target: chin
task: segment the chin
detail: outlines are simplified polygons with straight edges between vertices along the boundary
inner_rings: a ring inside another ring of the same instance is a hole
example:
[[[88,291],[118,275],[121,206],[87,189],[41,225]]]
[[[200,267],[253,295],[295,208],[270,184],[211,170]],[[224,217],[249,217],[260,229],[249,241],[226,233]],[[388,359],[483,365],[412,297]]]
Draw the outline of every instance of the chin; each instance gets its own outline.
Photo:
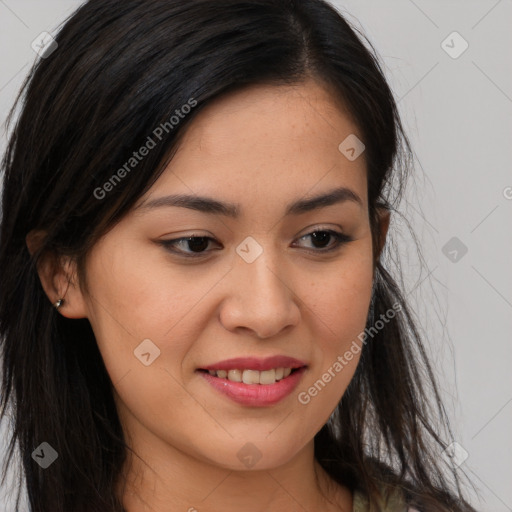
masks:
[[[274,439],[271,443],[268,439],[260,442],[248,440],[237,440],[232,439],[227,443],[223,444],[215,453],[202,454],[212,465],[229,470],[238,471],[248,471],[271,470],[285,465],[293,459],[300,452],[301,447],[296,445],[287,447],[280,443],[276,443]]]

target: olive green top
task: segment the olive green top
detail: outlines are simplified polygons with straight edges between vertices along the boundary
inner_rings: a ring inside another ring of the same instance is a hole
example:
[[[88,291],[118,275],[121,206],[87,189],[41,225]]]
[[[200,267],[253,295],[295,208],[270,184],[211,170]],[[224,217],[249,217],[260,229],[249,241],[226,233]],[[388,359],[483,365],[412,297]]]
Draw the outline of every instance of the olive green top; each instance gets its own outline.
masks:
[[[408,509],[402,491],[399,489],[388,487],[380,487],[384,490],[384,494],[388,496],[388,500],[385,507],[383,502],[382,505],[381,512],[414,512],[414,509]],[[367,496],[356,489],[353,494],[353,507],[352,512],[369,512],[369,502]]]

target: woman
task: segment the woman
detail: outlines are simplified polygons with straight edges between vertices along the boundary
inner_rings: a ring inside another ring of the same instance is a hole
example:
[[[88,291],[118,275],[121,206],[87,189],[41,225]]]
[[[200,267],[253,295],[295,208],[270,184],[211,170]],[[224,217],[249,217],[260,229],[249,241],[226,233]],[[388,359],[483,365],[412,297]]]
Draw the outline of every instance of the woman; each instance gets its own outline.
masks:
[[[428,360],[402,293],[381,260],[391,216],[405,183],[409,151],[392,94],[375,57],[335,9],[322,0],[125,0],[88,0],[65,24],[27,80],[21,94],[22,109],[5,155],[0,250],[0,327],[3,355],[3,413],[14,407],[11,449],[19,442],[31,510],[44,512],[179,510],[473,511],[462,496],[456,467],[442,464],[451,437]]]

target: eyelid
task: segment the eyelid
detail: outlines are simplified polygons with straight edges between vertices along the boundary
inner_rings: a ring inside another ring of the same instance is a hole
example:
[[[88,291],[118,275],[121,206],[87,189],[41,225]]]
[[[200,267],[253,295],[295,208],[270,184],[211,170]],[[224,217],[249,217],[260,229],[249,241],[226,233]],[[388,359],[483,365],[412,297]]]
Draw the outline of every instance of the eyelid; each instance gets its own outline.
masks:
[[[335,238],[335,243],[333,247],[326,249],[306,249],[307,252],[320,256],[324,254],[335,252],[347,243],[354,241],[353,237],[344,233],[343,231],[339,231],[331,228],[320,227],[315,227],[303,235],[302,235],[296,239],[300,240],[313,234],[319,232],[326,232]]]
[[[326,249],[305,249],[308,253],[320,256],[323,254],[334,252],[346,244],[354,240],[352,236],[345,234],[342,230],[338,230],[321,226],[315,226],[311,228],[304,234],[296,238],[296,240],[300,240],[318,232],[328,232],[335,240],[334,247]],[[157,241],[159,244],[164,246],[167,251],[175,255],[184,259],[193,259],[206,258],[212,251],[208,251],[196,253],[171,249],[171,247],[182,241],[190,239],[202,238],[215,243],[221,245],[216,239],[208,235],[193,233],[192,234],[173,239]]]

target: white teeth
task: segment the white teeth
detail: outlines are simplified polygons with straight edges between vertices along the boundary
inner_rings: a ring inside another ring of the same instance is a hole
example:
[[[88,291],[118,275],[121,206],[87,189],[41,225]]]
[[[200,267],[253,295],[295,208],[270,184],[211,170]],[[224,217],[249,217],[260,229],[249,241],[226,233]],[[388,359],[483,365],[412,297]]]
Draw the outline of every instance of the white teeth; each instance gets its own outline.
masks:
[[[272,384],[276,382],[275,375],[276,373],[275,369],[270,369],[272,370],[261,371],[259,377],[259,383],[262,384]]]
[[[231,381],[236,382],[242,382],[246,384],[256,384],[267,385],[275,383],[290,375],[293,369],[280,367],[278,368],[262,371],[247,369],[243,370],[235,369],[227,371],[225,370],[210,370],[208,371],[210,375],[220,378],[226,378]]]
[[[240,370],[234,369],[236,370],[229,370],[228,373],[228,377],[227,375],[228,380],[230,380],[234,382],[242,382],[242,374],[241,370]]]
[[[242,381],[246,384],[259,384],[259,376],[260,372],[255,370],[244,370],[242,376]]]

